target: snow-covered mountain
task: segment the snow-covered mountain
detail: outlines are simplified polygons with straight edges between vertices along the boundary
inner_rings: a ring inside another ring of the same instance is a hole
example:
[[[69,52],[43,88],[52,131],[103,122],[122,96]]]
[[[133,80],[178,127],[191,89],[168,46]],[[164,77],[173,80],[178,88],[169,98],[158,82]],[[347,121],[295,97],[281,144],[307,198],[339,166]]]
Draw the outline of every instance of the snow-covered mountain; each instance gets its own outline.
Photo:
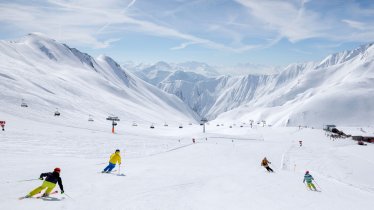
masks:
[[[240,119],[247,122],[249,119],[260,120],[265,120],[270,124],[293,125],[309,125],[320,126],[323,124],[332,123],[348,125],[369,125],[374,123],[374,87],[373,83],[374,79],[374,47],[370,44],[354,50],[331,55],[319,63],[312,63],[297,65],[290,65],[284,71],[268,80],[265,88],[255,98],[236,109],[221,115],[219,119]]]
[[[374,59],[374,48],[371,43],[350,51],[346,51],[328,56],[320,62],[313,62],[289,65],[278,74],[208,77],[191,72],[179,71],[169,72],[161,75],[160,70],[147,69],[147,75],[154,75],[147,78],[160,88],[179,97],[201,116],[205,116],[214,120],[218,115],[218,119],[235,121],[240,120],[247,122],[252,119],[257,121],[264,120],[271,124],[284,125],[294,125],[305,124],[319,126],[325,123],[335,123],[347,125],[366,125],[374,123],[374,87],[373,83],[374,75],[373,65]]]
[[[252,75],[270,75],[279,73],[282,69],[281,67],[277,66],[273,66],[260,64],[248,63],[240,63],[233,66],[220,66],[216,67],[217,69],[220,73],[225,75],[240,76],[251,74]]]
[[[156,86],[161,82],[171,75],[177,72],[187,72],[193,74],[198,74],[202,75],[206,77],[213,77],[221,75],[215,68],[204,63],[196,62],[186,62],[177,64],[173,63],[168,63],[161,61],[155,64],[151,65],[138,65],[128,64],[123,66],[126,68],[132,70],[132,72],[140,78]]]
[[[119,64],[109,57],[105,56],[100,56],[96,59],[75,49],[39,34],[30,34],[16,41],[0,41],[0,112],[12,115],[17,115],[32,119],[41,119],[46,116],[52,116],[57,107],[62,117],[67,121],[76,117],[87,119],[89,114],[98,119],[105,119],[109,115],[115,115],[124,120],[131,120],[150,122],[162,122],[166,121],[189,122],[197,118],[194,112],[175,96],[168,94],[136,77],[130,72],[124,71]],[[26,109],[20,110],[21,98],[30,106]]]
[[[320,62],[289,65],[279,73],[275,74],[236,76],[212,76],[218,74],[214,68],[202,63],[192,62],[180,64],[171,64],[160,62],[154,65],[143,65],[136,68],[135,75],[107,56],[100,56],[96,59],[75,49],[38,34],[32,34],[15,41],[0,41],[0,110],[9,114],[41,119],[43,114],[51,116],[57,107],[67,121],[75,117],[86,118],[90,114],[98,118],[104,118],[111,114],[130,121],[160,122],[166,121],[185,122],[204,117],[211,119],[231,121],[266,120],[269,125],[309,125],[320,126],[326,123],[334,123],[342,125],[368,125],[374,123],[374,74],[373,70],[374,46],[370,44],[350,51],[346,51],[329,56]],[[20,111],[21,98],[30,104],[28,111]]]

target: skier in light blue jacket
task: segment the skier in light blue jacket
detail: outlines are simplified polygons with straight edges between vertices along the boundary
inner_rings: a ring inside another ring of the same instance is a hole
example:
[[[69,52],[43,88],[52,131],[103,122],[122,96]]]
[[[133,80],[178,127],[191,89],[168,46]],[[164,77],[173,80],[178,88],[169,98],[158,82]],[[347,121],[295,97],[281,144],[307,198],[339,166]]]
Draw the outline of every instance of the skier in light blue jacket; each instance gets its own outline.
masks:
[[[309,174],[309,171],[305,171],[307,172],[305,173],[303,182],[304,184],[306,180],[307,184],[307,185],[310,190],[312,190],[312,187],[316,192],[317,190],[315,186],[312,182],[314,179],[312,176],[312,175]]]

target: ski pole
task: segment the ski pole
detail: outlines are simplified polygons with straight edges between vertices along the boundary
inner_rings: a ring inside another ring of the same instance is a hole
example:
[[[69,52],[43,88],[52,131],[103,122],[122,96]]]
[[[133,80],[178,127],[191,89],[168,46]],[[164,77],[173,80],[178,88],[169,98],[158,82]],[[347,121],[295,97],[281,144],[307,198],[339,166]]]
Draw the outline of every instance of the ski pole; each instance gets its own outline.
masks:
[[[322,190],[322,189],[314,179],[314,182],[318,187],[319,188]]]
[[[65,192],[64,195],[68,197],[74,201],[76,200],[74,199],[67,194]]]
[[[94,165],[99,165],[108,164],[105,162],[101,163],[98,163]]]
[[[120,175],[121,165],[120,163],[119,166],[118,175]]]
[[[20,180],[16,182],[24,182],[31,181],[40,180],[38,179],[28,179],[24,180]]]

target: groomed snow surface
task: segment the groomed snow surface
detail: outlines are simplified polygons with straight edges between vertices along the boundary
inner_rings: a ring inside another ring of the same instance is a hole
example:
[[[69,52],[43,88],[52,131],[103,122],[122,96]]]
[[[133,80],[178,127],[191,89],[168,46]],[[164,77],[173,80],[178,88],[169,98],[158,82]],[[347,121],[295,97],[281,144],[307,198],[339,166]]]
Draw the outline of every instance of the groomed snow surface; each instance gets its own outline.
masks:
[[[44,121],[32,121],[5,114],[1,115],[7,120],[6,131],[0,131],[0,193],[0,210],[62,209],[77,210],[168,209],[172,210],[189,209],[234,209],[305,210],[314,209],[361,210],[372,209],[374,202],[374,158],[373,145],[359,146],[352,140],[346,139],[331,141],[320,129],[285,127],[245,127],[234,126],[230,129],[228,124],[217,126],[212,121],[203,135],[201,125],[185,125],[181,130],[176,123],[165,127],[161,124],[155,124],[155,129],[149,129],[149,123],[131,127],[132,122],[120,121],[115,134],[110,133],[110,123],[101,118],[92,122],[77,119],[75,123],[65,123],[62,117],[46,116]],[[66,195],[56,194],[52,200],[34,199],[17,200],[41,184],[40,180],[30,181],[25,180],[38,178],[40,173],[52,171],[56,167],[60,167]],[[99,173],[106,165],[110,154],[117,148],[121,150],[123,162],[120,172],[126,175],[106,174]],[[321,192],[310,192],[302,182],[305,170],[309,170],[317,182]],[[277,173],[268,173],[259,163],[265,156],[272,162],[271,166]],[[367,134],[374,134],[374,128],[363,128]],[[303,140],[303,146],[299,147],[299,140]],[[192,144],[192,138],[196,138],[196,144]]]

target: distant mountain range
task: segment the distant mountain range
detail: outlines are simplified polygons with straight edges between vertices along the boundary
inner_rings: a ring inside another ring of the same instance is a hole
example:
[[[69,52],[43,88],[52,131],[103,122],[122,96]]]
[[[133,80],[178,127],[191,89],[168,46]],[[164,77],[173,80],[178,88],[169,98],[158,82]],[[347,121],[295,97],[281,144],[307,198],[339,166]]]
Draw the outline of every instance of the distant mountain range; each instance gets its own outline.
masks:
[[[374,44],[365,45],[356,49],[331,55],[319,62],[312,62],[300,64],[292,64],[282,69],[263,66],[252,67],[259,69],[267,69],[266,74],[250,74],[242,76],[229,76],[221,75],[222,69],[197,62],[189,62],[178,64],[172,64],[161,62],[151,65],[120,65],[110,57],[104,56],[94,58],[87,54],[39,34],[31,34],[14,41],[0,41],[0,112],[34,119],[40,119],[58,109],[66,119],[86,118],[90,114],[97,117],[104,118],[109,115],[116,115],[128,121],[143,121],[148,123],[170,121],[178,123],[190,121],[198,122],[203,116],[211,120],[237,122],[264,121],[268,124],[296,126],[301,125],[321,126],[325,124],[354,125],[372,125],[374,121]],[[29,103],[29,113],[19,111],[21,99]],[[249,64],[241,66],[244,68],[254,66]]]
[[[197,113],[210,119],[235,121],[264,120],[270,124],[281,125],[321,125],[325,123],[335,123],[347,125],[369,125],[374,123],[374,72],[373,68],[374,56],[374,48],[372,43],[353,50],[341,52],[328,56],[320,62],[313,62],[298,64],[292,64],[274,74],[235,76],[214,76],[214,71],[205,64],[195,65],[198,71],[187,70],[182,66],[172,66],[164,62],[157,63],[142,69],[136,69],[135,74],[146,81],[169,93],[176,95]],[[204,72],[213,72],[208,75]],[[206,70],[201,74],[201,69]]]

